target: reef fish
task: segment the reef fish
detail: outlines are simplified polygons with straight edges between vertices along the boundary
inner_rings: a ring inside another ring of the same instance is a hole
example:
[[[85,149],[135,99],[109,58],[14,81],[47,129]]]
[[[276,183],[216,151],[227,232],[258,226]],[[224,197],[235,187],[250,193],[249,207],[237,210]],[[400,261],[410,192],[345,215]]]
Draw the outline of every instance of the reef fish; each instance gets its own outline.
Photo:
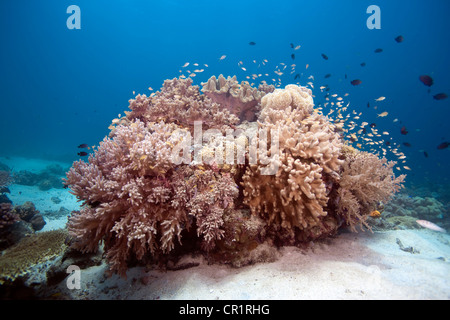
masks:
[[[328,56],[322,53],[321,56],[324,58],[322,59],[328,60]]]
[[[421,75],[419,78],[420,81],[425,85],[429,87],[433,85],[433,80],[430,76],[426,75]]]
[[[402,135],[404,135],[408,134],[408,132],[405,126],[403,126],[400,131]]]
[[[440,144],[437,146],[437,149],[441,150],[446,149],[449,145],[450,147],[450,143],[448,142],[444,142]]]
[[[86,144],[81,144],[77,147],[80,148],[88,148],[88,145]]]
[[[378,48],[373,51],[376,53],[381,53],[383,50],[384,49]]]
[[[377,210],[372,211],[369,215],[369,216],[376,218],[380,217],[381,215],[381,213]]]
[[[81,152],[77,153],[79,156],[86,156],[89,154],[86,152]]]
[[[398,36],[394,39],[397,43],[399,43],[403,42],[404,39],[402,35],[400,35]]]
[[[431,222],[426,220],[416,220],[416,223],[423,227],[431,230],[445,233],[446,231],[446,230]]]
[[[383,112],[377,115],[379,117],[386,117],[388,114],[388,112],[384,111],[386,112]]]
[[[256,45],[256,43],[252,41],[248,43],[250,44],[248,45],[253,45],[251,46]]]
[[[354,79],[356,80],[352,80],[351,83],[353,86],[356,86],[362,83],[362,81],[358,79]]]
[[[442,100],[447,98],[448,96],[444,93],[440,93],[435,95],[432,97],[436,100]]]

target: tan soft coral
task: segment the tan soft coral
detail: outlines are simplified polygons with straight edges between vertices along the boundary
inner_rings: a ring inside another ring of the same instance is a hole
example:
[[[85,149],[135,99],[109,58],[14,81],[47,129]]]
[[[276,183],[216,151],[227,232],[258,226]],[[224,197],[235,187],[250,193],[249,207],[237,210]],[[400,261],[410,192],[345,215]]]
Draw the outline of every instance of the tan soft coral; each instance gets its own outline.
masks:
[[[342,161],[339,158],[342,143],[338,134],[334,132],[333,125],[322,116],[313,112],[313,100],[309,89],[289,84],[284,90],[278,89],[262,98],[262,110],[259,117],[260,129],[277,131],[279,138],[279,152],[277,156],[273,155],[270,165],[275,165],[278,169],[275,175],[264,175],[260,173],[261,164],[249,165],[243,179],[245,202],[249,205],[253,213],[265,216],[269,223],[287,230],[293,236],[295,227],[299,230],[306,230],[321,225],[321,219],[327,215],[326,207],[328,200],[328,192],[325,180],[334,179]]]
[[[366,220],[370,212],[375,209],[380,202],[384,203],[390,200],[394,194],[400,190],[406,175],[395,176],[392,169],[396,163],[385,158],[379,159],[376,155],[366,152],[359,151],[346,145],[342,150],[344,160],[340,177],[337,201],[338,199],[337,213],[343,217],[352,230],[356,231],[355,226],[358,225],[369,227]]]
[[[259,106],[261,99],[266,93],[271,92],[276,88],[272,85],[262,84],[258,89],[250,86],[249,82],[243,81],[240,83],[236,80],[236,76],[225,78],[222,74],[218,78],[212,76],[209,80],[201,85],[203,85],[202,92],[213,101],[230,111],[230,113],[235,115],[242,121],[254,121],[259,111]]]

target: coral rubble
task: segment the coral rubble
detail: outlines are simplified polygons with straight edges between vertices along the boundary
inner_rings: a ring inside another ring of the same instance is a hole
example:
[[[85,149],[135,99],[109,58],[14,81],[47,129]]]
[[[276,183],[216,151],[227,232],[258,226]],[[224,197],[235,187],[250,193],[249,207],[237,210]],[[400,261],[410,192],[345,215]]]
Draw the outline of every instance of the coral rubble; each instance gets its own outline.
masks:
[[[112,122],[110,135],[103,140],[87,162],[77,160],[68,172],[65,183],[83,204],[80,212],[73,212],[68,223],[68,230],[73,239],[73,247],[83,252],[95,252],[102,242],[111,271],[124,275],[131,261],[162,261],[167,257],[187,250],[203,252],[210,259],[238,265],[272,259],[277,255],[270,249],[277,245],[297,244],[332,235],[343,225],[348,225],[354,230],[358,224],[368,227],[366,219],[380,201],[386,201],[401,188],[404,176],[395,177],[392,168],[393,164],[368,153],[358,151],[347,146],[335,125],[315,110],[311,90],[290,84],[284,89],[274,89],[273,85],[253,88],[246,82],[238,83],[235,77],[221,77],[213,77],[203,84],[203,95],[197,86],[193,86],[191,78],[166,80],[161,90],[150,96],[140,95],[130,101],[130,111],[123,117]],[[203,136],[198,137],[200,123],[206,131]]]

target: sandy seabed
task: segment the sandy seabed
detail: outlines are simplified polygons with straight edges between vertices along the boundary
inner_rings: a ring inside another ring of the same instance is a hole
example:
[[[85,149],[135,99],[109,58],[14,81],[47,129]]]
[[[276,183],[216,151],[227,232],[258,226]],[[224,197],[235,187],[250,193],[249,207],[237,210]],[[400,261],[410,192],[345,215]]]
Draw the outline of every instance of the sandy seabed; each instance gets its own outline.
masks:
[[[271,263],[261,263],[240,268],[234,268],[227,265],[209,265],[200,257],[186,257],[186,262],[195,261],[197,265],[190,268],[174,271],[146,270],[143,266],[129,269],[126,280],[116,275],[109,277],[105,276],[108,267],[104,262],[100,265],[81,270],[81,289],[68,289],[65,280],[52,290],[56,296],[72,299],[147,299],[162,300],[185,299],[189,300],[204,299],[212,300],[219,299],[245,300],[252,299],[439,299],[450,299],[450,234],[424,230],[396,230],[370,233],[369,231],[354,233],[344,231],[335,237],[312,244],[306,249],[291,247],[280,248],[280,259]],[[48,191],[41,191],[36,187],[11,185],[9,197],[16,205],[31,200],[43,214],[47,223],[43,231],[65,227],[67,216],[54,220],[45,217],[45,210],[55,211],[62,207],[71,210],[77,210],[80,203],[65,189],[52,189]],[[402,250],[398,239],[403,247],[413,247],[414,253]],[[62,200],[58,205],[51,201],[51,197],[57,197]],[[15,161],[16,170],[20,162]]]

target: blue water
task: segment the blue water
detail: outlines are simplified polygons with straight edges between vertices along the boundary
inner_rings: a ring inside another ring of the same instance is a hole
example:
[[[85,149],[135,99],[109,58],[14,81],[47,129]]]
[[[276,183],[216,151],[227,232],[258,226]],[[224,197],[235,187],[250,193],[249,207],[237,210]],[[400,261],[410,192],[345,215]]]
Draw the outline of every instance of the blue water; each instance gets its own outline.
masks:
[[[185,62],[208,64],[206,71],[196,77],[194,83],[198,84],[213,75],[237,75],[240,82],[246,75],[257,72],[252,60],[268,60],[267,69],[272,79],[276,65],[282,62],[297,65],[297,73],[305,73],[299,83],[306,86],[308,75],[313,75],[317,105],[325,96],[318,88],[325,83],[329,85],[331,94],[349,95],[346,99],[354,110],[363,112],[362,121],[375,122],[380,132],[387,131],[396,143],[408,142],[413,146],[400,148],[407,158],[407,186],[414,188],[428,187],[450,195],[448,162],[450,149],[438,150],[437,145],[449,140],[450,99],[436,101],[431,96],[442,91],[450,96],[450,44],[448,40],[450,2],[446,0],[419,1],[407,0],[339,1],[335,0],[255,1],[117,1],[49,0],[43,1],[5,0],[0,2],[0,103],[1,107],[0,140],[0,156],[22,156],[71,161],[77,159],[78,144],[96,145],[109,132],[107,128],[113,118],[127,110],[128,100],[134,97],[133,92],[149,94],[148,86],[158,90],[165,79],[180,76],[179,70]],[[81,30],[69,30],[66,25],[68,5],[77,4],[81,10]],[[368,5],[377,4],[381,10],[381,29],[369,30],[366,25]],[[423,73],[433,77],[434,83],[430,91],[418,79]],[[294,81],[288,67],[282,78],[283,86]],[[357,87],[350,84],[352,79],[360,79],[364,82]],[[249,70],[245,74],[237,64],[241,60]],[[383,110],[390,112],[386,118],[376,118]],[[393,41],[399,34],[405,38],[401,44]],[[399,133],[403,125],[410,132],[406,136]],[[377,103],[373,100],[384,95],[387,100]],[[302,45],[299,50],[293,50],[289,44]],[[383,53],[373,53],[376,48],[383,48]],[[367,108],[367,102],[379,109]],[[328,56],[329,60],[322,59],[322,52]],[[223,54],[228,57],[222,61],[218,60]],[[327,73],[333,75],[328,79],[323,79]],[[295,61],[289,56],[296,54]],[[248,45],[253,40],[257,45]]]

